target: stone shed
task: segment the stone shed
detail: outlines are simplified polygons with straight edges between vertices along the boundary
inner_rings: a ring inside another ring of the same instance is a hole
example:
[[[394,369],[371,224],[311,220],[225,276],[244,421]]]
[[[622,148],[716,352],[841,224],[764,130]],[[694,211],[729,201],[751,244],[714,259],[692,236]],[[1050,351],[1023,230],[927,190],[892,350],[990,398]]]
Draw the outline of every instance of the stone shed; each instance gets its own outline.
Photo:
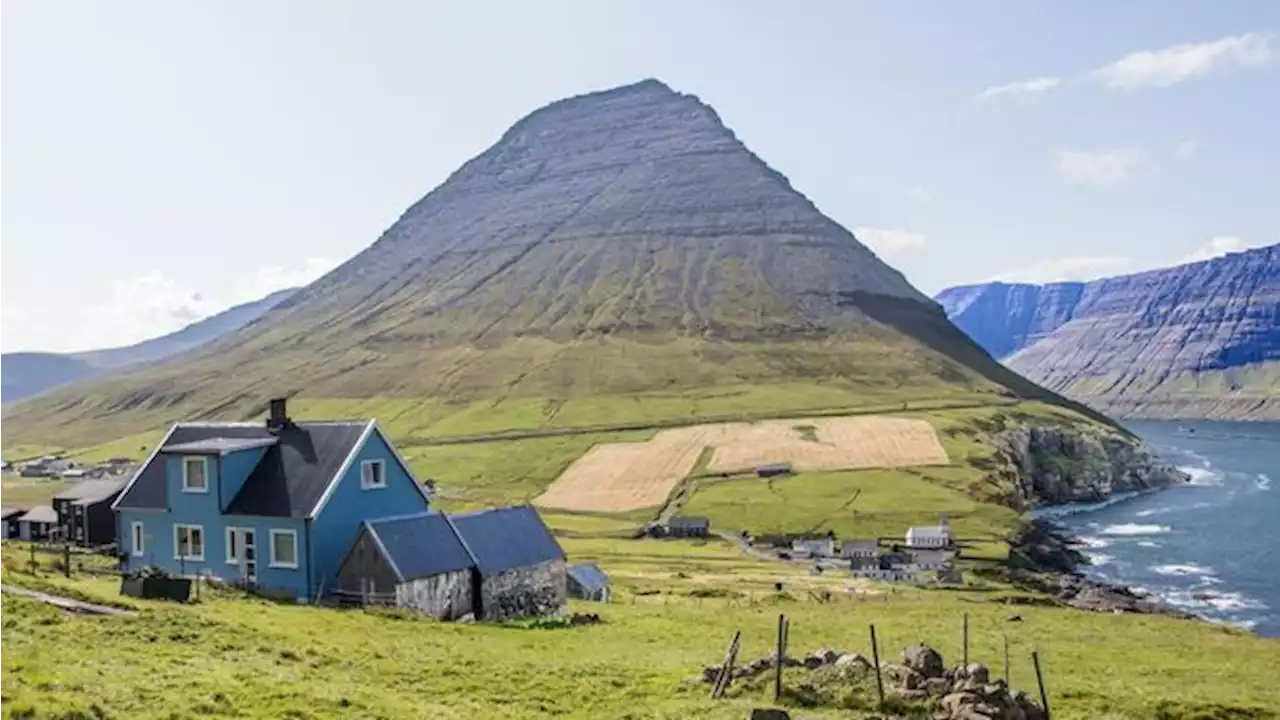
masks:
[[[444,621],[471,615],[477,619],[498,620],[555,614],[563,609],[566,601],[565,555],[537,513],[528,505],[454,515],[432,512],[371,520],[363,523],[339,569],[337,595],[367,602],[381,602],[426,613]]]

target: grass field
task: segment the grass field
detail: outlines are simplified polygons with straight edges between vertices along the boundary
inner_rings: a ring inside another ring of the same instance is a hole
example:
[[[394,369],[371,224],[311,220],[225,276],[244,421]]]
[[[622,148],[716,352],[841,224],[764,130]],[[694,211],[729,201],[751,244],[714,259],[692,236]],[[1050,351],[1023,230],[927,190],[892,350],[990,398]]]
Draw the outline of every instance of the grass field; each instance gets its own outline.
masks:
[[[1009,637],[1014,687],[1035,690],[1030,650],[1041,654],[1055,718],[1063,720],[1274,718],[1280,697],[1273,670],[1280,662],[1280,644],[1216,626],[1157,617],[1092,614],[1073,610],[1019,606],[1022,623],[1006,623],[1005,588],[991,586],[959,591],[838,592],[831,603],[812,602],[805,588],[844,589],[834,578],[810,578],[800,570],[751,560],[723,544],[591,539],[562,541],[573,559],[596,558],[614,578],[616,602],[606,605],[574,603],[571,609],[601,613],[600,625],[550,629],[442,624],[383,613],[288,606],[207,589],[198,605],[129,600],[138,618],[76,617],[30,600],[4,596],[3,696],[6,716],[29,718],[116,717],[467,718],[739,718],[768,699],[752,695],[709,702],[706,685],[685,682],[703,665],[719,661],[730,634],[742,629],[744,660],[769,651],[779,611],[791,617],[791,648],[801,653],[825,646],[868,653],[867,625],[875,622],[883,654],[893,657],[905,645],[925,640],[958,663],[961,615],[970,615],[971,657],[999,670],[1003,636]],[[31,576],[15,570],[26,554],[5,545],[5,582],[118,603],[117,582],[89,577]],[[800,717],[857,718],[860,714],[805,708]],[[784,581],[784,595],[772,593],[772,581]]]

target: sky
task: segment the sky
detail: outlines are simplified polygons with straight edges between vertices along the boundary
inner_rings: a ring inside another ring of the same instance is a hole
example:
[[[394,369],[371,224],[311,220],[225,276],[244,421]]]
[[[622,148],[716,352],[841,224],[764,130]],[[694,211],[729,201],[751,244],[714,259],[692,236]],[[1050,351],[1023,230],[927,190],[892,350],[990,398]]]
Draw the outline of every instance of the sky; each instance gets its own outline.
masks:
[[[408,207],[525,114],[556,99],[655,77],[710,104],[747,145],[924,292],[994,279],[1039,282],[1123,274],[1280,242],[1280,3],[1245,0],[1130,0],[1122,3],[884,0],[781,3],[750,0],[470,2],[231,0],[216,2],[5,0],[0,15],[0,349],[70,351],[134,343],[283,287],[310,282],[372,243]]]

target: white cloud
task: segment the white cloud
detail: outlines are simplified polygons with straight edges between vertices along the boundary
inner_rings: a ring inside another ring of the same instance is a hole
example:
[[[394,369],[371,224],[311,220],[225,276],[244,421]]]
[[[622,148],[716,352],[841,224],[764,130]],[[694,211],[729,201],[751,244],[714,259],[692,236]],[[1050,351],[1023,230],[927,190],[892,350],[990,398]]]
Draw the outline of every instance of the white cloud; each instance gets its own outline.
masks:
[[[1101,186],[1113,186],[1121,184],[1130,178],[1147,164],[1147,158],[1143,152],[1133,149],[1115,149],[1117,150],[1094,151],[1064,150],[1059,152],[1058,163],[1058,170],[1063,177],[1073,182]]]
[[[932,193],[926,188],[920,185],[916,185],[907,190],[906,196],[909,201],[914,203],[925,204],[929,202],[932,198]]]
[[[1264,67],[1272,58],[1269,37],[1254,32],[1208,42],[1181,44],[1161,49],[1133,52],[1089,74],[1107,88],[1130,91],[1146,87],[1167,87],[1195,78],[1222,71]]]
[[[1227,254],[1266,246],[1272,244],[1264,241],[1250,242],[1236,236],[1215,236],[1204,245],[1178,259],[1177,264],[1184,264],[1197,262],[1223,256]]]
[[[1006,282],[1043,283],[1091,280],[1112,275],[1125,273],[1133,268],[1132,259],[1121,256],[1083,256],[1047,260],[1001,273],[987,280],[987,282]]]
[[[1188,140],[1179,144],[1176,149],[1176,155],[1181,158],[1187,158],[1198,152],[1199,148],[1199,143],[1192,140]]]
[[[902,255],[911,251],[925,247],[928,241],[924,234],[900,228],[879,228],[862,226],[854,228],[854,235],[860,242],[869,247],[879,256],[883,258],[889,258]]]
[[[1042,77],[1032,79],[1013,82],[986,88],[978,96],[978,100],[988,100],[1000,97],[1017,96],[1038,96],[1060,85],[1062,81],[1056,77]]]
[[[104,302],[88,307],[85,326],[79,329],[76,346],[87,348],[125,345],[168,333],[235,305],[259,299],[277,290],[308,284],[333,268],[336,263],[324,258],[307,258],[302,268],[290,269],[275,267],[259,268],[245,278],[235,282],[225,292],[210,294],[179,282],[156,271],[130,279],[116,281]]]

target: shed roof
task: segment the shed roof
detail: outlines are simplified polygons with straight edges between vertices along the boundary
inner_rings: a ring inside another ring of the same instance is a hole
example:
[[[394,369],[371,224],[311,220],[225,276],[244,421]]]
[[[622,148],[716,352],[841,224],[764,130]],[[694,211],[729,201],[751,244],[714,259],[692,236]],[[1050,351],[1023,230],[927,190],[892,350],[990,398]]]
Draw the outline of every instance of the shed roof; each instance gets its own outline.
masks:
[[[704,517],[684,516],[672,516],[666,523],[668,527],[690,529],[696,529],[709,528],[710,524],[709,519]]]
[[[567,566],[567,576],[588,590],[599,590],[610,586],[610,579],[596,563],[580,563]]]
[[[438,512],[425,513],[373,520],[365,522],[365,532],[370,532],[402,582],[409,581],[473,567],[474,561],[445,515]]]
[[[451,521],[464,544],[470,552],[480,572],[486,575],[554,560],[565,560],[565,554],[534,508],[528,505],[499,508],[452,516]]]
[[[190,452],[189,447],[241,447],[245,449],[268,447],[226,510],[226,514],[287,517],[309,517],[373,421],[296,423],[274,432],[260,423],[180,423],[174,426],[161,447],[139,470],[117,503],[119,508],[164,509],[166,505],[164,458],[167,454]]]
[[[7,520],[25,513],[26,509],[16,508],[0,508],[0,519]]]
[[[121,489],[124,483],[117,479],[104,479],[100,480],[87,480],[79,482],[56,494],[53,499],[79,501],[83,500],[98,501],[111,497]]]
[[[36,506],[29,510],[19,518],[20,522],[42,523],[51,524],[58,522],[58,516],[55,510],[50,506]]]

